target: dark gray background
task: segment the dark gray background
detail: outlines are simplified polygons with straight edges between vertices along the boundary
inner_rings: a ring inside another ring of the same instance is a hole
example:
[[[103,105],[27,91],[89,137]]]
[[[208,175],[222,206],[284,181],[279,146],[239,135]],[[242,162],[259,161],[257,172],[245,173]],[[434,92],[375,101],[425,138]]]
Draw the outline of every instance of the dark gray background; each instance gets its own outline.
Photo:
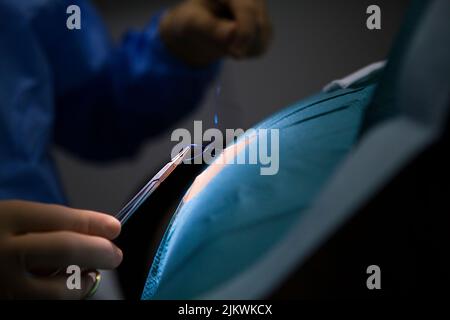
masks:
[[[267,55],[260,59],[243,62],[227,61],[219,81],[223,86],[222,94],[219,99],[219,119],[221,128],[247,128],[276,111],[319,90],[332,79],[339,78],[365,65],[385,58],[391,45],[409,1],[405,0],[388,0],[376,1],[354,0],[339,1],[327,0],[268,0],[275,31],[274,43]],[[193,120],[204,120],[204,123],[212,125],[212,110],[214,103],[214,95],[210,92],[201,105],[190,117],[176,124],[165,133],[148,141],[140,155],[127,161],[95,165],[75,159],[59,150],[55,151],[56,158],[65,188],[72,206],[115,213],[144,179],[161,165],[162,161],[168,158],[174,143],[170,142],[171,131],[177,127],[191,127]],[[130,0],[124,1],[98,0],[96,4],[110,29],[114,39],[119,40],[124,31],[131,27],[141,28],[156,11],[177,1]],[[380,5],[382,12],[382,30],[371,31],[366,28],[366,7],[371,4]]]

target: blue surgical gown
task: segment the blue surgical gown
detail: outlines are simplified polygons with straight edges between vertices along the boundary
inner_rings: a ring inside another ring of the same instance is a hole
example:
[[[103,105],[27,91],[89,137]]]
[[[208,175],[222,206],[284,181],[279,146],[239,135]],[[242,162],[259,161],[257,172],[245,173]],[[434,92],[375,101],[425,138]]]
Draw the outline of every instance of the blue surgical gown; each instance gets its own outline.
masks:
[[[155,16],[144,30],[129,32],[119,45],[113,45],[100,18],[88,1],[76,0],[1,0],[0,5],[0,199],[19,199],[52,203],[66,203],[50,152],[52,146],[57,145],[77,156],[88,160],[101,161],[128,157],[136,153],[145,139],[160,132],[190,111],[199,102],[206,86],[217,72],[218,63],[199,69],[189,67],[171,55],[160,40],[158,32],[159,13]],[[66,26],[67,15],[66,10],[71,3],[81,7],[81,30],[69,30]]]

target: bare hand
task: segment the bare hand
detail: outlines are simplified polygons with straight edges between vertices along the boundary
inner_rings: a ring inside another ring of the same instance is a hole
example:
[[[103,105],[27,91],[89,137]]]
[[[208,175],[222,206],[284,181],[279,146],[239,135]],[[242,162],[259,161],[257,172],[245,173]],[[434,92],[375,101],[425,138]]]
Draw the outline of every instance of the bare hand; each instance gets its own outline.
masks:
[[[196,66],[206,65],[222,57],[231,56],[238,59],[257,56],[263,54],[268,47],[272,34],[272,29],[265,2],[264,0],[186,0],[179,5],[169,10],[161,20],[160,33],[164,42],[174,54],[189,64]]]
[[[70,265],[78,265],[82,270],[105,269],[112,269],[118,266],[122,259],[122,252],[110,241],[120,234],[120,223],[114,218],[108,215],[90,211],[73,209],[57,205],[50,205],[21,201],[0,201],[0,298],[37,299],[83,299],[93,286],[93,279],[83,272],[81,289],[68,290],[66,283],[67,279],[66,267]],[[48,275],[57,270],[63,271],[53,276]],[[49,271],[46,276],[41,274],[43,270]]]

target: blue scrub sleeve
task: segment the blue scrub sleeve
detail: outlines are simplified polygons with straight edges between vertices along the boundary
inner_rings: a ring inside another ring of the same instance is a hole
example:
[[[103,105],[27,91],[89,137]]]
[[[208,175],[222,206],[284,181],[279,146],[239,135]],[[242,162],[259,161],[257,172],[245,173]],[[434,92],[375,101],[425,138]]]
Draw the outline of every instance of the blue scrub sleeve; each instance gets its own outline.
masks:
[[[130,31],[119,46],[111,45],[104,27],[93,8],[83,1],[79,1],[84,17],[82,29],[75,31],[66,30],[67,35],[73,38],[78,47],[70,43],[67,50],[81,51],[69,66],[59,64],[57,69],[57,93],[55,127],[55,140],[57,144],[81,157],[93,160],[107,160],[128,157],[136,153],[141,145],[146,139],[163,131],[194,109],[199,103],[207,86],[217,73],[220,67],[220,61],[204,68],[190,67],[172,55],[166,48],[159,35],[158,26],[163,12],[156,14],[144,31]],[[64,50],[58,49],[59,54],[71,54]],[[63,70],[69,69],[73,73],[72,77]]]

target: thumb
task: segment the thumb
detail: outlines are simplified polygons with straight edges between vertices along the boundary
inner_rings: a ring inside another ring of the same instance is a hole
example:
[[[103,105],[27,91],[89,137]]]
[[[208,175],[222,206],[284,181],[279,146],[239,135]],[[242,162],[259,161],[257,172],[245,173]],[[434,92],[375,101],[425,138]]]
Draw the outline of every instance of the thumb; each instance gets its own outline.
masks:
[[[223,19],[215,19],[215,23],[213,28],[212,29],[212,36],[216,42],[222,44],[223,46],[227,46],[232,43],[232,41],[234,37],[236,29],[236,25],[235,22],[230,21]]]
[[[204,12],[206,13],[199,15],[197,22],[199,30],[204,36],[208,40],[222,47],[228,47],[232,43],[236,30],[236,23],[233,21],[217,17],[209,13]]]

